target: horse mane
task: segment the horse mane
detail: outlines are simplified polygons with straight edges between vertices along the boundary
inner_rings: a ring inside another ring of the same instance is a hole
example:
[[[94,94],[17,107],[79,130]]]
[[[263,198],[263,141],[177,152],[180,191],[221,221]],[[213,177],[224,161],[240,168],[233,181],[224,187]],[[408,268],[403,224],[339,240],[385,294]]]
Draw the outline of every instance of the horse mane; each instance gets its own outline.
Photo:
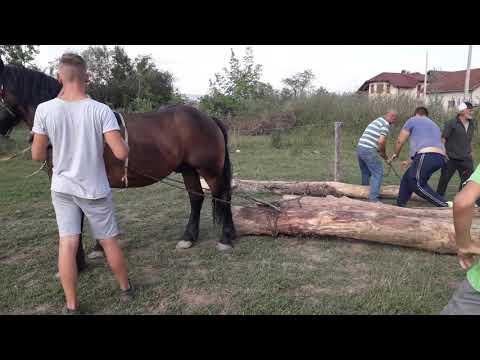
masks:
[[[18,65],[5,65],[2,72],[0,74],[0,79],[5,88],[5,90],[14,94],[19,104],[26,107],[31,106],[34,110],[41,103],[55,98],[61,90],[61,85],[56,79],[41,72],[23,67]]]

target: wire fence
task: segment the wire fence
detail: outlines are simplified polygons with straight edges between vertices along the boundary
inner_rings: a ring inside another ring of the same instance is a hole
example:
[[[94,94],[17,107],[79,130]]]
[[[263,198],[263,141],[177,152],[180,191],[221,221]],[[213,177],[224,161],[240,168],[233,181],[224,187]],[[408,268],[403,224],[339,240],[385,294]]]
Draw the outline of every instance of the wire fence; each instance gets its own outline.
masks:
[[[248,178],[262,180],[337,181],[355,184],[361,184],[361,174],[356,153],[357,143],[364,129],[345,128],[343,121],[323,125],[314,124],[285,128],[272,128],[268,134],[260,135],[252,131],[243,131],[234,128],[230,128],[230,150],[233,154],[236,178]],[[404,144],[399,160],[395,160],[390,166],[385,162],[383,185],[399,185],[402,177],[407,168],[402,167],[402,161],[408,160],[408,144]],[[250,164],[267,164],[270,159],[275,162],[275,166],[270,167],[268,175],[247,171]],[[387,140],[387,156],[393,155],[394,145],[401,127],[392,130]],[[456,174],[448,184],[447,196],[451,198],[458,191],[460,184],[460,177]],[[440,174],[438,170],[428,182],[435,191]],[[291,167],[298,168],[296,178],[292,176]],[[235,155],[243,151],[247,153],[244,158]]]

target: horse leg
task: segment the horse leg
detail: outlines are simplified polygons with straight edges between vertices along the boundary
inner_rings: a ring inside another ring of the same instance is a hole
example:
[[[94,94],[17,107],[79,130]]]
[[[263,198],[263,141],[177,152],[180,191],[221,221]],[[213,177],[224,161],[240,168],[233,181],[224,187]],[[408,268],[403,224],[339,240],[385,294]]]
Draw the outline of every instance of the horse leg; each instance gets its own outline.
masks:
[[[182,172],[182,174],[187,191],[190,191],[189,196],[191,207],[190,217],[181,241],[177,242],[177,249],[186,249],[191,247],[198,239],[200,214],[204,198],[199,176],[197,172],[192,168]]]
[[[216,248],[221,251],[225,251],[233,249],[233,241],[236,236],[232,215],[230,202],[231,200],[231,194],[223,190],[224,188],[222,176],[211,176],[201,173],[208,185],[213,196],[222,200],[220,201],[212,200],[214,224],[222,224],[222,236]]]

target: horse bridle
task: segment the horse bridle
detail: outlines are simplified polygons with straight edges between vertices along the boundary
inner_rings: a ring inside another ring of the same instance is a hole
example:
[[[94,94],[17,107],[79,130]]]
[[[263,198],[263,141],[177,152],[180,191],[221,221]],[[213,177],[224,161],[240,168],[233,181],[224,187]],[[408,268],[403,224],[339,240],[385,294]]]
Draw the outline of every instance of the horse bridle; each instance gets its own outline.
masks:
[[[18,116],[15,113],[11,106],[7,103],[6,98],[6,93],[4,85],[0,83],[0,114],[2,115],[1,119],[3,123],[8,124],[4,127],[9,127],[4,137],[9,137],[13,129],[16,124]],[[3,124],[0,124],[0,128],[1,126]]]

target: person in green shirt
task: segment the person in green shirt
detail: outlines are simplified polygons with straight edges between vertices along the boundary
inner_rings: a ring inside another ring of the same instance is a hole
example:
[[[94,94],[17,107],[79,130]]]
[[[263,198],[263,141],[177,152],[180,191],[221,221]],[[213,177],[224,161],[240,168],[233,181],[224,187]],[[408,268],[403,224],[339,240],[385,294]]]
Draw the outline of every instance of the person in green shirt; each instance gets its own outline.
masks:
[[[471,239],[470,230],[472,223],[474,207],[476,200],[480,198],[480,167],[479,165],[467,181],[465,187],[459,192],[455,198],[453,206],[453,212],[456,242],[458,259],[461,267],[467,271],[466,280],[464,280],[455,292],[449,302],[441,312],[442,315],[480,315],[480,263],[476,258],[480,253],[480,241],[474,241]]]

